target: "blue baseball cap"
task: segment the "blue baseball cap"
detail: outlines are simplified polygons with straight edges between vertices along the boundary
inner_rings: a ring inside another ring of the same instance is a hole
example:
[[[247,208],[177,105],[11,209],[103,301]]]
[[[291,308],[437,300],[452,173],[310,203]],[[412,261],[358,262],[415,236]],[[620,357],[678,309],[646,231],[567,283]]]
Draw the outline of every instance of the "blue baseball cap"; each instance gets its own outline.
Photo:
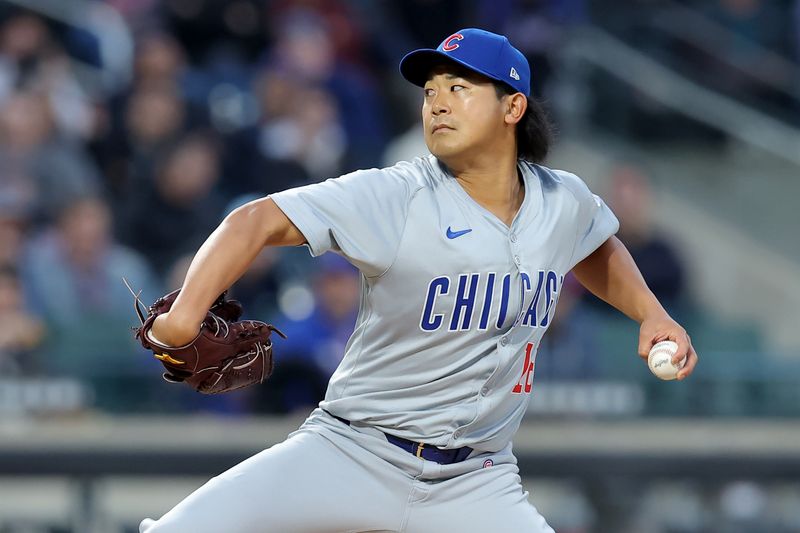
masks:
[[[521,52],[512,46],[507,37],[479,29],[467,28],[450,35],[435,49],[418,49],[407,54],[400,62],[400,71],[404,78],[417,86],[424,87],[432,68],[445,60],[454,62],[491,79],[508,85],[517,91],[530,97],[530,68],[527,60]]]

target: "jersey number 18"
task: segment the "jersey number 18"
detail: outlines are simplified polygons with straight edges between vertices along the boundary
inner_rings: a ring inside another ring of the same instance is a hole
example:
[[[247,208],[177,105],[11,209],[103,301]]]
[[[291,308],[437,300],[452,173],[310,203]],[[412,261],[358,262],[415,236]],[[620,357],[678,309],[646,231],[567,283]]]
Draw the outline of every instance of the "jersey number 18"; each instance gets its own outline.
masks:
[[[532,343],[528,343],[525,350],[525,358],[521,376],[517,384],[512,388],[512,393],[519,394],[523,392],[523,387],[525,393],[528,394],[532,391],[532,382],[535,363],[535,357],[532,359],[532,355],[534,344]]]

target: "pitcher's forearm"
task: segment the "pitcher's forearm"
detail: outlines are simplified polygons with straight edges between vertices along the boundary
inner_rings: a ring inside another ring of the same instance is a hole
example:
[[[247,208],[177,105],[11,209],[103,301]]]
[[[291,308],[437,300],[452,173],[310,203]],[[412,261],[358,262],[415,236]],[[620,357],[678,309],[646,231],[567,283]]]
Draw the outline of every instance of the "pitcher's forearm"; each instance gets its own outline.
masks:
[[[632,319],[640,323],[646,318],[655,314],[666,314],[666,312],[648,287],[629,252],[617,238],[612,236],[608,240],[573,269],[577,278],[588,290]]]
[[[219,294],[231,286],[244,273],[263,247],[263,243],[245,218],[233,214],[222,222],[198,250],[190,265],[180,293],[172,309],[171,315],[176,323],[199,325],[206,314],[207,310]]]
[[[169,313],[160,316],[152,331],[154,335],[168,345],[177,345],[190,341],[198,332],[200,325],[213,301],[243,275],[253,261],[266,245],[298,245],[304,242],[303,236],[269,197],[246,204],[232,212],[208,238],[197,252],[190,265],[181,291]]]

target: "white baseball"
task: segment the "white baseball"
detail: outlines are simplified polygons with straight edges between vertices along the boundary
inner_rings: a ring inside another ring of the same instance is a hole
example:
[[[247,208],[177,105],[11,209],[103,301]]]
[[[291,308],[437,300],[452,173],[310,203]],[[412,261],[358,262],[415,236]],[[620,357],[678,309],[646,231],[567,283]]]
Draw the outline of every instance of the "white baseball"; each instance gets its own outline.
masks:
[[[648,357],[648,366],[650,370],[654,375],[663,380],[673,380],[677,378],[677,373],[685,365],[685,359],[681,361],[678,365],[672,364],[672,359],[678,349],[678,345],[674,341],[666,340],[654,345],[650,351]]]

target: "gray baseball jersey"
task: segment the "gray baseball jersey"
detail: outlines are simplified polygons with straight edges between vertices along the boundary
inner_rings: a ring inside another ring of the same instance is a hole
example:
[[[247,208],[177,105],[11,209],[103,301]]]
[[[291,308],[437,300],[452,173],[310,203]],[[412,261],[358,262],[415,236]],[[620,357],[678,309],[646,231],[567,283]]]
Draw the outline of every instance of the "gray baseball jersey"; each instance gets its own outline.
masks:
[[[519,168],[525,187],[524,200],[510,227],[472,199],[443,164],[432,155],[383,169],[365,170],[270,196],[304,235],[313,256],[332,251],[343,255],[362,272],[361,308],[342,362],[332,377],[321,407],[336,415],[404,438],[449,449],[466,446],[485,451],[499,451],[507,445],[518,428],[529,399],[539,341],[550,324],[565,274],[618,230],[618,221],[608,207],[574,174],[520,161]]]
[[[321,407],[353,423],[347,425],[318,409],[285,442],[267,449],[208,482],[156,521],[145,519],[139,529],[145,533],[376,531],[427,533],[434,531],[554,533],[524,492],[509,441],[519,425],[531,392],[537,346],[553,315],[564,274],[617,230],[615,215],[575,175],[520,162],[526,197],[510,228],[475,202],[433,155],[380,170],[366,170],[271,196],[304,235],[313,254],[335,251],[345,256],[362,271],[362,302],[356,326]],[[383,432],[444,448],[469,446],[475,449],[465,460],[445,465],[416,456],[390,443]]]

